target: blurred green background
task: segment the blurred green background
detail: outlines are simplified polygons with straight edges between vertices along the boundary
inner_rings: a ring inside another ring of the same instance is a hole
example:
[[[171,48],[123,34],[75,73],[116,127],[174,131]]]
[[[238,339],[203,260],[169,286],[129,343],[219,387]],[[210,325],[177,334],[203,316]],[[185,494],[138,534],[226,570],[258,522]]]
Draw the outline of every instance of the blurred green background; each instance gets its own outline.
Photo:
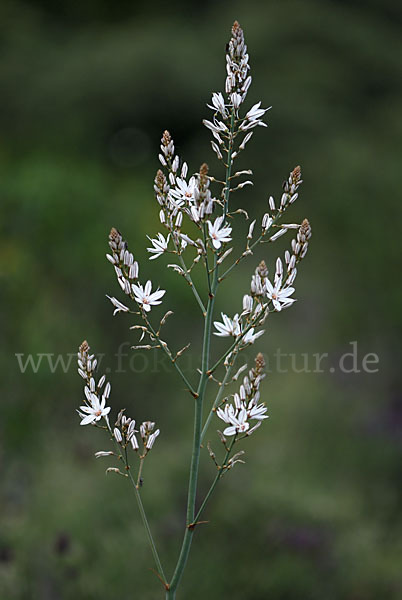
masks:
[[[160,231],[152,187],[161,132],[168,127],[193,173],[205,159],[217,175],[219,167],[209,148],[209,134],[201,124],[211,92],[223,89],[225,47],[234,18],[241,21],[249,48],[253,79],[248,101],[271,105],[268,130],[258,129],[240,166],[253,169],[255,186],[239,192],[234,201],[260,219],[271,193],[279,197],[282,181],[296,164],[302,164],[304,184],[289,221],[309,217],[314,231],[309,254],[299,272],[295,306],[267,322],[267,333],[255,346],[270,359],[277,350],[296,353],[298,371],[304,366],[301,354],[329,353],[322,373],[271,370],[262,390],[271,418],[245,445],[247,463],[225,477],[205,515],[210,524],[198,530],[179,598],[253,600],[395,600],[402,597],[402,558],[400,501],[402,408],[400,362],[401,311],[400,190],[402,115],[401,6],[396,0],[203,2],[192,4],[178,0],[148,3],[96,0],[84,2],[2,1],[0,7],[0,154],[1,391],[0,596],[1,600],[155,599],[163,597],[132,494],[123,478],[103,475],[107,462],[95,461],[93,453],[108,444],[99,431],[80,427],[75,410],[82,398],[82,384],[73,362],[69,370],[51,369],[45,357],[37,372],[21,371],[15,354],[73,354],[84,337],[95,352],[105,354],[100,371],[109,368],[114,411],[124,406],[134,418],[156,420],[162,432],[145,468],[143,495],[168,573],[173,567],[181,542],[192,424],[192,404],[175,375],[157,355],[140,356],[128,348],[137,338],[128,328],[133,322],[123,314],[113,318],[106,292],[122,299],[112,268],[104,258],[110,226],[120,228],[140,263],[140,272],[168,290],[162,306],[175,311],[164,332],[176,349],[190,341],[196,354],[203,326],[184,280],[164,268],[167,260],[147,261],[145,235]],[[227,281],[217,309],[235,313],[257,262],[264,257],[270,266],[290,242],[282,238],[275,246],[264,246]],[[356,340],[360,372],[342,373],[336,366],[340,356],[351,349],[350,342]],[[205,491],[215,471],[204,451],[200,487]],[[366,353],[379,355],[376,374],[360,369]],[[116,354],[121,343],[127,355],[116,374]],[[215,338],[214,356],[219,356],[226,343]],[[198,365],[186,357],[183,363],[189,374]],[[209,437],[219,450],[213,427]]]

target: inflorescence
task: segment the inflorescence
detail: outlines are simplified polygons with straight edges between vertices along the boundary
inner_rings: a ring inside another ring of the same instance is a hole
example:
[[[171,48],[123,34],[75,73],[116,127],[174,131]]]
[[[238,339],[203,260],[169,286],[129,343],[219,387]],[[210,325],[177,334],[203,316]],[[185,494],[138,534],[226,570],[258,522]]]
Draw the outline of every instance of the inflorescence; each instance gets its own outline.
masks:
[[[161,336],[161,331],[172,311],[168,310],[157,324],[151,322],[155,308],[165,302],[166,290],[154,286],[148,275],[140,281],[139,266],[121,233],[114,227],[110,230],[108,260],[113,266],[124,300],[108,295],[114,309],[112,314],[127,313],[138,318],[131,330],[140,332],[140,344],[132,348],[150,349],[155,347],[166,353],[189,391],[196,400],[196,415],[201,416],[207,381],[218,383],[218,390],[203,427],[200,418],[196,419],[189,489],[187,528],[183,543],[184,548],[202,510],[221,475],[242,460],[243,451],[232,454],[233,446],[254,433],[268,417],[267,408],[260,398],[260,386],[264,376],[265,361],[261,353],[257,354],[254,365],[243,378],[238,391],[224,398],[226,386],[240,377],[241,373],[249,368],[244,363],[234,376],[232,370],[241,352],[263,336],[268,315],[281,312],[295,303],[295,282],[299,263],[306,255],[312,230],[307,218],[300,223],[282,223],[284,215],[298,198],[302,179],[300,165],[292,169],[283,184],[281,195],[277,200],[270,194],[262,215],[250,222],[242,251],[235,259],[235,242],[239,237],[236,218],[249,217],[245,209],[234,207],[233,192],[252,185],[250,169],[234,171],[235,162],[252,138],[256,127],[268,127],[265,118],[270,107],[263,108],[260,101],[247,109],[243,109],[251,83],[249,57],[242,28],[235,21],[226,54],[226,76],[224,92],[214,92],[208,106],[213,115],[202,122],[212,135],[211,145],[224,173],[223,178],[214,177],[205,161],[191,176],[187,163],[176,152],[174,140],[167,130],[161,137],[159,158],[160,166],[154,180],[154,190],[162,232],[147,236],[149,259],[153,261],[169,255],[167,266],[183,277],[191,288],[204,320],[204,341],[198,385],[190,380],[180,366],[180,358],[189,345],[175,352]],[[113,457],[124,465],[123,473],[117,466],[107,469],[131,478],[138,495],[142,481],[143,461],[152,448],[160,432],[153,421],[145,421],[136,428],[136,421],[126,416],[124,409],[119,412],[113,426],[109,422],[111,385],[103,376],[97,381],[95,377],[97,362],[86,341],[80,345],[78,356],[78,372],[85,381],[84,403],[78,410],[82,425],[91,425],[106,429],[115,449],[96,452],[96,457]],[[272,272],[263,259],[255,268],[248,288],[244,291],[238,312],[232,316],[222,311],[220,320],[213,320],[214,303],[219,288],[241,262],[252,255],[260,244],[273,243],[289,232],[294,234],[289,250],[275,260]],[[203,438],[213,417],[223,421],[225,428],[218,433],[225,449],[225,457],[219,462],[209,443],[207,447],[217,469],[217,476],[196,517],[195,504],[199,456]],[[175,590],[185,563],[181,557],[171,584],[167,583],[145,518],[145,524],[160,577],[168,590]],[[209,349],[212,332],[215,336],[231,339],[225,351],[215,363],[211,363]],[[192,277],[193,270],[200,267],[206,271],[205,290],[199,291]],[[136,481],[133,477],[128,449],[139,459]],[[221,381],[216,378],[220,366],[224,371]],[[138,497],[141,514],[144,520],[142,504]]]

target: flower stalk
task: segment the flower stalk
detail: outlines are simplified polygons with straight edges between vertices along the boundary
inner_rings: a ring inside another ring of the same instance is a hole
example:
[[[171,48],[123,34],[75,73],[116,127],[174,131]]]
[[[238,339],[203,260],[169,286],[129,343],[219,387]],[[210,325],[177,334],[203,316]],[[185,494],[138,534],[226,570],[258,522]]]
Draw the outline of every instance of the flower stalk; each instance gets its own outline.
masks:
[[[188,165],[176,153],[173,138],[167,130],[162,134],[159,158],[161,164],[154,181],[155,197],[159,207],[159,221],[167,234],[148,235],[150,260],[155,261],[168,254],[174,256],[177,263],[166,265],[182,276],[191,289],[196,303],[203,314],[203,335],[198,384],[194,386],[179,362],[190,343],[175,353],[160,333],[172,311],[168,310],[155,326],[154,315],[166,301],[166,290],[156,287],[149,278],[140,276],[140,268],[121,233],[115,227],[110,230],[108,260],[113,267],[122,293],[126,295],[125,303],[114,296],[107,296],[113,306],[113,315],[129,313],[140,320],[129,328],[141,337],[134,349],[161,350],[166,354],[194,400],[194,416],[184,533],[176,565],[170,578],[166,578],[141,497],[142,475],[146,459],[160,434],[153,421],[143,421],[136,430],[136,422],[121,409],[112,428],[109,421],[111,384],[103,376],[96,380],[97,361],[86,341],[81,344],[78,354],[78,372],[85,382],[84,403],[78,410],[81,425],[91,425],[109,432],[115,450],[98,450],[95,457],[116,460],[118,465],[106,468],[106,472],[125,476],[133,487],[140,515],[155,563],[157,574],[164,587],[166,600],[175,600],[189,556],[195,530],[222,476],[243,460],[244,451],[235,449],[259,428],[267,417],[267,408],[260,398],[260,385],[264,377],[265,360],[259,352],[251,369],[244,363],[233,377],[234,366],[242,351],[254,344],[266,331],[262,327],[272,312],[280,312],[294,304],[294,283],[300,261],[305,257],[311,235],[310,222],[279,224],[280,219],[297,198],[302,181],[300,166],[293,169],[285,182],[279,203],[269,196],[268,211],[262,216],[259,234],[257,219],[251,221],[245,241],[245,251],[228,267],[225,262],[233,249],[232,242],[236,232],[236,217],[243,214],[249,220],[247,212],[240,208],[229,211],[233,192],[253,184],[251,180],[237,180],[253,174],[250,169],[234,172],[233,163],[252,138],[256,126],[267,127],[263,119],[269,108],[262,108],[260,101],[245,112],[243,108],[251,82],[248,50],[240,24],[234,22],[226,56],[225,92],[214,92],[209,107],[213,113],[212,120],[203,120],[213,137],[211,147],[224,168],[223,180],[210,175],[208,166],[204,162],[197,173],[188,178]],[[232,317],[222,311],[222,321],[213,320],[219,287],[231,272],[263,242],[273,243],[293,229],[297,233],[283,259],[276,258],[273,278],[266,263],[262,260],[253,273],[248,291],[243,296],[241,310]],[[208,490],[197,509],[198,482],[203,444],[214,418],[224,423],[223,431],[216,430],[224,448],[223,460],[219,462],[209,440],[206,446],[217,471]],[[212,335],[232,339],[218,358],[211,359]],[[202,265],[206,271],[204,290],[195,286],[191,271]],[[205,410],[209,380],[219,384],[213,403]],[[236,392],[225,396],[227,388],[238,379],[240,384]],[[223,365],[225,369],[224,378],[214,373]],[[213,196],[213,186],[221,190],[217,197]]]

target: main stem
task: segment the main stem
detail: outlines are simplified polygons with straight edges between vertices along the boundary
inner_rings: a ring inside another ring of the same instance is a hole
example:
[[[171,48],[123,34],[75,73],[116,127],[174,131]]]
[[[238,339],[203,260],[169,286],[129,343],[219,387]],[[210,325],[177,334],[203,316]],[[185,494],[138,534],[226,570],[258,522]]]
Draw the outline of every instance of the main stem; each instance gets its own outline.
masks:
[[[217,256],[215,252],[214,257],[213,280],[211,285],[208,304],[205,319],[202,358],[202,366],[195,406],[193,446],[189,482],[186,521],[186,528],[179,557],[172,579],[166,592],[166,600],[172,600],[176,598],[176,591],[187,563],[196,524],[194,519],[201,445],[202,427],[203,404],[209,373],[209,356],[212,320],[218,281],[218,271]],[[235,113],[232,108],[229,145],[224,194],[224,205],[223,216],[226,217],[228,206],[230,190],[230,180],[232,164],[233,142],[233,136],[235,120]]]
[[[208,377],[209,354],[211,333],[211,328],[216,289],[217,285],[217,275],[216,273],[212,286],[212,293],[208,303],[207,312],[205,320],[202,359],[202,371],[197,392],[198,396],[195,401],[195,412],[193,445],[188,493],[186,524],[186,528],[180,553],[176,567],[173,576],[166,594],[166,600],[171,600],[175,598],[176,590],[181,578],[187,562],[195,527],[194,522],[196,498],[201,442],[203,403]]]

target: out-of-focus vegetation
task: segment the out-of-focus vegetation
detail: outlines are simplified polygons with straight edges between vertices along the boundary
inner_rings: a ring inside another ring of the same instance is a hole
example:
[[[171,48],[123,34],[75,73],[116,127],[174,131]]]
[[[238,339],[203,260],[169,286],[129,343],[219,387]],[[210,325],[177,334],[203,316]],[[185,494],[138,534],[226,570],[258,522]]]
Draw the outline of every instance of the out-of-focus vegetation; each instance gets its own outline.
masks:
[[[315,234],[296,286],[299,303],[268,322],[269,331],[255,346],[270,358],[278,350],[297,353],[298,368],[303,367],[301,353],[330,353],[322,373],[279,373],[274,367],[263,387],[271,418],[245,445],[247,462],[224,479],[205,517],[211,522],[197,533],[180,598],[308,600],[395,600],[402,596],[400,490],[402,409],[399,350],[401,330],[400,174],[402,127],[401,8],[397,0],[301,1],[170,3],[3,1],[0,7],[1,49],[0,76],[0,195],[1,217],[0,259],[2,343],[1,356],[1,444],[0,597],[5,600],[152,599],[161,597],[160,583],[148,568],[153,565],[131,492],[122,478],[104,477],[105,463],[93,460],[93,452],[106,446],[100,432],[78,426],[77,408],[83,389],[74,367],[52,373],[45,357],[37,373],[21,373],[15,353],[73,353],[85,336],[96,352],[105,353],[101,368],[110,368],[113,408],[127,407],[129,415],[157,420],[162,432],[145,470],[143,494],[168,572],[173,566],[182,533],[193,405],[174,374],[152,354],[146,355],[151,371],[145,372],[143,359],[128,349],[135,338],[124,315],[114,318],[105,293],[120,294],[113,271],[104,258],[109,227],[121,229],[141,264],[141,273],[169,289],[163,305],[176,311],[165,330],[179,346],[191,341],[196,350],[202,325],[195,317],[192,296],[182,280],[165,269],[164,259],[147,262],[145,235],[158,232],[157,211],[152,191],[160,134],[167,126],[194,172],[203,160],[218,168],[209,148],[209,135],[201,124],[211,92],[223,89],[225,46],[233,19],[241,21],[248,42],[254,81],[248,101],[272,105],[268,129],[257,131],[241,164],[254,169],[256,183],[235,200],[255,215],[263,215],[269,193],[278,196],[283,178],[299,162],[305,182],[291,220],[309,216]],[[256,262],[265,257],[270,265],[290,240],[281,241],[252,256],[228,282],[217,309],[236,311]],[[368,351],[381,357],[377,374],[329,372],[356,339],[359,362]],[[214,471],[206,455],[200,483],[206,489]],[[126,341],[121,372],[116,374],[118,346]]]

